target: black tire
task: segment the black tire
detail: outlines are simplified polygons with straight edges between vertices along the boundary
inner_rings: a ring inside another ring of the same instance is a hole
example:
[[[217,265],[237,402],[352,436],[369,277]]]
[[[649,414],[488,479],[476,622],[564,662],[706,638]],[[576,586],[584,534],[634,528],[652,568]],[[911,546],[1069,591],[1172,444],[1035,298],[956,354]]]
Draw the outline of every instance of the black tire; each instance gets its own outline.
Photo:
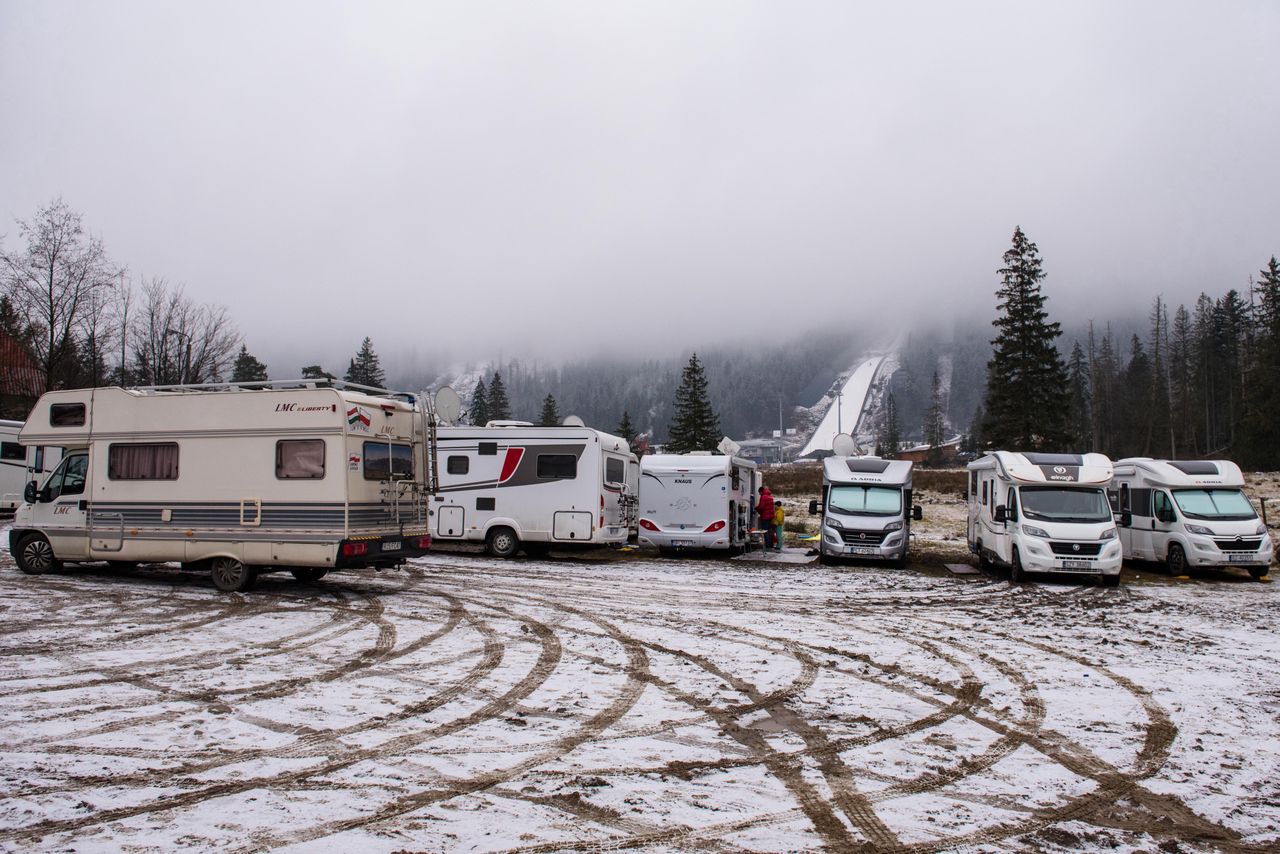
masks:
[[[210,574],[216,588],[225,592],[242,592],[251,588],[256,581],[257,573],[255,569],[244,564],[240,561],[229,557],[216,557],[209,561]]]
[[[320,567],[303,567],[301,568],[293,568],[289,571],[297,581],[305,583],[316,583],[328,574],[328,569]]]
[[[833,556],[828,555],[824,548],[819,544],[819,564],[825,566],[834,566],[837,561]]]
[[[1118,588],[1120,585],[1120,574],[1118,573],[1114,575],[1107,575],[1105,574],[1100,577],[1101,583],[1103,587]]]
[[[51,545],[44,535],[37,533],[31,533],[21,539],[13,553],[17,564],[21,571],[30,575],[37,575],[60,570],[64,564],[55,557]]]
[[[1187,570],[1186,557],[1182,546],[1178,543],[1174,543],[1169,546],[1166,558],[1165,569],[1169,575],[1177,577],[1187,575]]]
[[[1010,569],[1010,583],[1022,583],[1025,579],[1025,572],[1022,565],[1019,550],[1014,546],[1012,553],[1012,561]]]
[[[486,550],[490,556],[502,558],[513,558],[521,548],[521,544],[515,532],[510,527],[497,527],[490,531],[486,538]]]
[[[1251,566],[1247,568],[1252,578],[1259,579],[1268,576],[1270,567],[1268,566]]]
[[[981,539],[977,543],[977,556],[978,568],[983,571],[990,571],[992,567],[991,562],[982,544]]]

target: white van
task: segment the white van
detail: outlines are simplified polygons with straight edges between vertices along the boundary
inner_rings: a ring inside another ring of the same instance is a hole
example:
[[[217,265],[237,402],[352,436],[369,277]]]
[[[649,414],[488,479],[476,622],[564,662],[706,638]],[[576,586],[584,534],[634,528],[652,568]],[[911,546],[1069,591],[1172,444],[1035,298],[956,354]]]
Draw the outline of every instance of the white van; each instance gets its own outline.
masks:
[[[527,422],[489,422],[485,427],[447,426],[438,428],[439,486],[432,497],[433,533],[437,540],[483,542],[491,556],[511,557],[521,550],[538,557],[553,549],[623,545],[628,540],[634,520],[637,497],[638,463],[624,439],[582,425],[535,426]]]
[[[820,563],[831,564],[842,558],[852,558],[891,562],[898,567],[904,567],[909,553],[911,520],[922,520],[922,509],[912,502],[912,461],[885,460],[874,456],[837,456],[823,459],[822,499],[810,501],[810,514],[822,514],[818,549]]]
[[[640,460],[638,543],[666,550],[697,549],[740,550],[746,546],[752,525],[753,505],[760,478],[755,462],[737,457],[694,453],[682,455],[667,454],[647,455]]]
[[[64,446],[66,455],[48,477],[28,483],[10,534],[10,547],[21,570],[34,574],[58,568],[63,562],[106,561],[118,565],[170,561],[209,571],[218,589],[248,590],[259,573],[288,568],[299,580],[317,580],[331,570],[391,567],[428,549],[425,494],[417,479],[431,468],[422,412],[411,401],[352,386],[323,388],[301,381],[297,383],[264,383],[250,390],[228,385],[180,386],[146,389],[102,388],[48,392],[40,398],[19,435],[24,446]]]
[[[11,516],[23,500],[23,494],[27,483],[34,476],[41,476],[48,468],[57,464],[62,454],[62,448],[40,446],[26,447],[19,443],[19,435],[24,422],[0,419],[0,516]]]
[[[994,451],[969,464],[967,544],[983,566],[994,564],[1009,568],[1011,581],[1021,581],[1026,572],[1061,573],[1097,576],[1106,587],[1119,585],[1123,553],[1106,492],[1114,474],[1111,460],[1102,454],[1055,454]]]
[[[1115,482],[1110,493],[1115,510],[1121,517],[1120,538],[1125,559],[1163,562],[1170,575],[1184,575],[1189,567],[1206,568],[1237,566],[1247,569],[1255,579],[1267,575],[1273,556],[1273,545],[1266,528],[1242,490],[1245,481],[1238,465],[1226,460],[1178,461],[1130,458],[1118,461],[1115,466]]]

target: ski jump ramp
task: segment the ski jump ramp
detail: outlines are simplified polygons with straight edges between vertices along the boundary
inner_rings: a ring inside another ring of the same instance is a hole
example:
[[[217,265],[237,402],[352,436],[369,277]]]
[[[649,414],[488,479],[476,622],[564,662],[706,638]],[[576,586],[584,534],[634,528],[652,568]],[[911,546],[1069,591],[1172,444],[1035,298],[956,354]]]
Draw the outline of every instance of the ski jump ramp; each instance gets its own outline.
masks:
[[[859,364],[844,383],[840,395],[831,405],[799,456],[803,457],[820,450],[831,451],[833,438],[840,432],[855,435],[870,389],[886,355],[882,354],[869,357]]]

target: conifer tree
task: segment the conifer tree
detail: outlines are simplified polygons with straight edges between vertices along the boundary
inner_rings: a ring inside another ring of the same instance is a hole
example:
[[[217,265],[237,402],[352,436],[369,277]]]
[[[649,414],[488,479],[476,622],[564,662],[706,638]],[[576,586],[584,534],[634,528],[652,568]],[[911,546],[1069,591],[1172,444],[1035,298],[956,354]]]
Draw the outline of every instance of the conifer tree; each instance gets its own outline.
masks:
[[[941,446],[945,440],[944,431],[944,417],[940,381],[936,369],[932,376],[931,383],[930,404],[926,414],[923,430],[924,440],[930,450],[928,456],[929,462],[934,465],[938,464],[941,458],[940,451]]]
[[[344,380],[348,382],[379,388],[385,387],[386,379],[378,357],[373,351],[370,338],[365,336],[359,351],[351,362]]]
[[[543,401],[541,416],[539,422],[540,426],[557,426],[560,422],[560,418],[554,396],[548,393]]]
[[[510,404],[500,373],[495,372],[490,382],[487,400],[488,416],[490,420],[511,420]]]
[[[318,380],[335,380],[336,376],[324,371],[319,364],[302,367],[300,373],[301,379]]]
[[[992,322],[999,332],[993,341],[994,353],[988,365],[987,408],[984,435],[994,446],[1013,450],[1059,450],[1066,444],[1066,370],[1054,342],[1061,334],[1060,324],[1049,321],[1040,284],[1045,277],[1036,245],[1027,239],[1020,228],[1015,228],[1011,247],[1003,256],[1004,265],[999,271],[1003,282],[997,292],[999,316]]]
[[[1069,436],[1072,448],[1081,453],[1089,452],[1094,449],[1092,422],[1090,403],[1091,394],[1088,365],[1081,344],[1077,340],[1073,346],[1068,369]]]
[[[984,420],[983,405],[979,403],[974,412],[968,432],[963,441],[962,449],[975,454],[981,452],[985,447],[982,435],[982,425]]]
[[[1185,306],[1180,305],[1174,315],[1169,347],[1169,391],[1172,429],[1174,434],[1175,456],[1193,455],[1195,446],[1196,405],[1193,382],[1194,378],[1192,326],[1190,315]]]
[[[897,454],[901,441],[901,433],[896,400],[894,393],[891,389],[886,396],[883,422],[877,440],[877,456],[893,457]]]
[[[488,404],[488,393],[482,376],[478,381],[473,392],[471,407],[468,411],[468,421],[474,426],[484,426],[490,419]]]
[[[247,345],[242,345],[234,363],[230,382],[264,381],[269,379],[266,366],[247,351]]]
[[[1242,426],[1241,458],[1255,468],[1270,470],[1280,466],[1280,444],[1277,440],[1276,418],[1280,408],[1280,264],[1273,255],[1267,267],[1260,271],[1256,290],[1259,300],[1254,315],[1254,364],[1248,389],[1248,399]]]
[[[615,431],[619,437],[623,438],[627,443],[629,447],[634,446],[637,435],[637,433],[632,424],[628,411],[624,410],[623,416]]]
[[[683,370],[681,383],[676,392],[674,403],[674,417],[669,426],[668,450],[672,453],[686,453],[697,450],[714,450],[721,439],[718,417],[712,408],[707,395],[707,382],[703,368],[695,353]]]

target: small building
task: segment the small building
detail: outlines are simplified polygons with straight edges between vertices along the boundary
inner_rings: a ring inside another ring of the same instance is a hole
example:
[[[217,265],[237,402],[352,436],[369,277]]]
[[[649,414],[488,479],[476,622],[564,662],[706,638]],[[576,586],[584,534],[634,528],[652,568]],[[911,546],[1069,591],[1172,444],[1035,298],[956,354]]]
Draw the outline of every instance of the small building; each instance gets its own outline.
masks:
[[[45,376],[32,356],[22,344],[4,331],[0,329],[0,418],[24,421],[35,402],[46,390]]]
[[[930,458],[931,446],[922,444],[884,456],[899,460],[904,460],[919,464],[927,463]],[[940,463],[951,464],[956,462],[960,451],[961,437],[957,437],[944,443],[936,449],[937,458]]]

